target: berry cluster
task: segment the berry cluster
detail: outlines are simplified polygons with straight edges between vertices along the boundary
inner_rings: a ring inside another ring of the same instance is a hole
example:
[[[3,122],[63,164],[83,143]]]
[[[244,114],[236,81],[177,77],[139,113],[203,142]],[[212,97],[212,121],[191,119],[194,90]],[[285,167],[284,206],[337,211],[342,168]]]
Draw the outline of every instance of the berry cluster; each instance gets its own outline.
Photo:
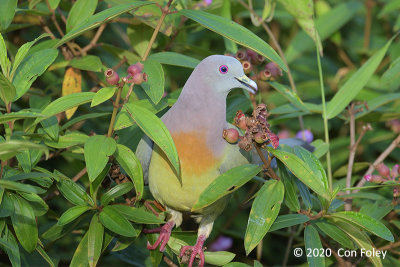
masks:
[[[262,63],[266,60],[263,56],[249,49],[245,50],[240,50],[236,53],[235,57],[242,63],[243,71],[244,69],[245,74],[250,74],[253,72],[254,75],[251,76],[251,79],[256,80],[260,80],[264,81],[269,80],[273,80],[282,75],[282,71],[279,67],[275,62],[270,62],[265,64],[264,68],[256,68],[256,66],[262,66]]]
[[[240,109],[237,113],[234,119],[234,125],[241,129],[245,131],[244,136],[239,136],[237,129],[227,129],[223,131],[223,137],[230,143],[236,143],[239,139],[239,147],[246,151],[250,151],[253,145],[253,141],[261,146],[265,146],[271,143],[275,150],[279,145],[279,137],[273,133],[270,129],[270,125],[267,121],[268,115],[267,110],[265,104],[260,104],[253,110],[252,117],[247,117]]]
[[[370,182],[377,183],[382,183],[388,181],[400,181],[400,168],[399,164],[394,165],[392,169],[390,170],[391,169],[384,164],[385,163],[379,163],[381,164],[377,165],[376,170],[378,171],[379,175],[375,175],[369,174],[364,176],[364,179]],[[394,186],[393,191],[393,197],[396,198],[400,196],[400,187],[398,186]]]
[[[122,78],[123,83],[129,83],[140,84],[147,81],[147,74],[143,72],[144,66],[142,63],[138,62],[134,64],[129,66],[127,70],[128,74],[127,76]],[[120,82],[120,78],[117,72],[116,73],[113,69],[109,68],[104,72],[106,79],[107,83],[111,84],[112,85],[116,85]]]

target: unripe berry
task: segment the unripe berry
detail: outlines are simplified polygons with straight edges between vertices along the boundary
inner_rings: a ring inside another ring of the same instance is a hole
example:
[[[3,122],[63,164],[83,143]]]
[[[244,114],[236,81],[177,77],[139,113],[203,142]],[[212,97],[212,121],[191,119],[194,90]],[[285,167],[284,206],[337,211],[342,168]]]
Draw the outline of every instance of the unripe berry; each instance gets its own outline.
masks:
[[[140,84],[145,81],[147,81],[147,74],[143,73],[136,73],[133,77],[132,79],[135,84]]]
[[[127,71],[130,75],[131,76],[133,77],[137,74],[141,73],[143,71],[144,65],[142,63],[138,62],[137,63],[129,66]]]
[[[261,80],[265,81],[269,79],[270,79],[271,75],[270,71],[265,69],[266,70],[262,70],[258,75],[260,76],[258,78]]]
[[[232,128],[228,129],[225,129],[223,132],[223,137],[227,142],[232,143],[236,143],[238,141],[239,137],[239,133],[236,129]]]
[[[272,78],[275,78],[279,76],[282,76],[282,71],[278,65],[274,62],[269,62],[267,65],[266,63],[265,70],[268,70],[270,73]]]
[[[119,77],[118,73],[116,73],[113,69],[109,68],[111,69],[107,69],[104,74],[105,74],[107,83],[111,84],[112,85],[116,85],[119,81]]]
[[[265,141],[263,137],[262,133],[259,132],[257,133],[253,136],[255,142],[256,142],[260,144],[264,143]]]
[[[238,52],[237,50],[236,57],[239,61],[242,61],[247,60],[247,56],[248,58],[246,51],[240,50]]]
[[[250,49],[247,49],[246,51],[249,62],[250,61],[254,63],[256,59],[257,55],[257,53]]]
[[[390,170],[384,163],[380,163],[376,168],[380,175],[381,175],[388,178],[390,177]]]
[[[249,74],[252,70],[253,69],[252,64],[248,61],[243,61],[242,64],[243,69],[245,74]]]

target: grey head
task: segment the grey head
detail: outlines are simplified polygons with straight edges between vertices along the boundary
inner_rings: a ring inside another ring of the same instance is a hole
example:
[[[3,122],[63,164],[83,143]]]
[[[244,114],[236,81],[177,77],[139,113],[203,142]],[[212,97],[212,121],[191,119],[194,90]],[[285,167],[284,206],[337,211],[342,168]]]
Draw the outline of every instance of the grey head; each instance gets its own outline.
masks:
[[[224,95],[226,96],[232,88],[242,88],[253,94],[257,91],[257,84],[246,76],[243,70],[242,64],[235,58],[230,56],[217,55],[213,55],[206,58],[199,63],[193,72],[188,81],[191,84],[195,83],[197,85],[201,84],[206,87],[213,89],[215,93]]]

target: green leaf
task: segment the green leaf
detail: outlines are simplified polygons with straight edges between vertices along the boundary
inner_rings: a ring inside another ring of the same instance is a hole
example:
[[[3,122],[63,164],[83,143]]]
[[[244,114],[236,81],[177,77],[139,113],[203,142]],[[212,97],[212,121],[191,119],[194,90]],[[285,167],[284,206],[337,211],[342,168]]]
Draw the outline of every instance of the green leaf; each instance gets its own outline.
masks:
[[[114,156],[118,162],[134,183],[136,192],[136,200],[138,201],[142,198],[144,190],[144,186],[143,173],[141,164],[135,154],[127,147],[121,144],[117,144],[116,152],[115,152]]]
[[[58,6],[60,2],[60,0],[49,0],[49,2],[51,9],[56,9]]]
[[[27,193],[30,193],[41,194],[46,192],[47,191],[39,187],[12,181],[4,180],[6,179],[1,179],[0,182],[0,186],[4,187],[6,189],[15,191],[19,191]]]
[[[86,232],[86,233],[81,240],[77,248],[76,249],[70,264],[69,266],[72,267],[86,267],[89,265],[88,256],[88,240],[89,232]]]
[[[80,206],[75,206],[71,208],[70,208],[62,214],[57,223],[57,224],[61,225],[65,225],[73,221],[88,210],[92,208],[91,207],[86,205],[78,205]]]
[[[146,2],[138,1],[130,1],[130,4],[121,4],[97,13],[94,15],[89,17],[84,21],[76,26],[72,29],[57,43],[55,45],[56,48],[73,39],[85,32],[92,29],[96,28],[105,23],[121,15],[141,6],[151,4],[153,3],[150,1]]]
[[[46,117],[50,117],[57,114],[72,108],[86,103],[91,102],[95,94],[96,93],[90,92],[79,92],[81,93],[76,93],[68,95],[58,98],[57,99],[53,101],[42,110],[42,114],[46,116]],[[39,118],[35,120],[34,124],[36,124],[43,120],[43,118]]]
[[[18,68],[14,77],[13,82],[16,89],[16,95],[14,100],[18,99],[28,91],[34,81],[45,72],[48,67],[54,62],[58,55],[58,50],[54,48],[50,48],[48,49],[40,50],[27,57]]]
[[[274,222],[276,218],[279,213],[281,204],[283,200],[284,194],[284,187],[282,181],[271,180],[266,182],[265,182],[261,189],[259,190],[251,208],[244,240],[246,255],[248,255],[258,244],[264,237]]]
[[[59,149],[66,148],[85,143],[89,137],[85,134],[78,132],[68,132],[63,136],[59,136],[58,141],[51,140],[45,139],[45,144],[50,147],[59,148]]]
[[[66,225],[63,226],[56,223],[52,226],[45,232],[42,234],[42,238],[43,238],[49,241],[54,241],[60,238],[73,231],[79,223],[80,219],[76,220],[73,223]]]
[[[14,98],[16,93],[16,89],[12,83],[1,73],[0,74],[0,95],[1,101],[2,99],[4,103],[7,104],[13,101]]]
[[[300,205],[296,189],[294,183],[295,183],[294,178],[288,171],[286,167],[279,161],[277,162],[280,175],[279,177],[281,178],[284,184],[285,192],[285,204],[294,212],[296,212],[300,210]]]
[[[338,212],[331,215],[332,218],[337,218],[353,224],[366,230],[378,236],[391,242],[394,242],[394,238],[392,234],[388,228],[384,224],[377,220],[365,214],[357,212],[349,211],[342,212]]]
[[[231,1],[229,0],[225,0],[222,2],[221,15],[221,16],[230,20],[232,20],[231,7]],[[231,40],[227,38],[224,38],[224,40],[226,52],[234,54],[236,54],[236,53],[238,49],[237,44]]]
[[[80,24],[89,18],[93,15],[96,9],[98,1],[96,0],[77,0],[72,7],[69,13],[66,24],[66,29],[67,33],[71,31],[74,27]]]
[[[69,128],[71,126],[81,121],[83,121],[89,119],[93,119],[109,115],[111,115],[111,113],[88,113],[75,118],[71,120],[70,120],[62,126],[60,130],[62,131]]]
[[[205,189],[203,191],[198,199],[192,208],[192,211],[198,210],[210,205],[225,196],[232,193],[238,189],[260,172],[263,169],[257,165],[247,164],[240,166],[236,167],[229,170],[218,177]]]
[[[59,136],[59,127],[58,120],[56,116],[52,116],[40,122],[44,130],[50,138],[56,141],[58,140]]]
[[[372,241],[366,233],[353,225],[344,221],[335,221],[335,225],[343,230],[357,245],[360,249],[364,249],[366,251],[370,251],[377,250],[373,245]],[[375,265],[373,266],[382,267],[382,263],[380,257],[374,256],[370,257],[367,258]]]
[[[97,214],[92,217],[88,232],[88,256],[89,266],[92,267],[96,266],[101,254],[102,249],[104,232],[104,228],[102,224],[101,224],[99,220],[99,216]]]
[[[8,28],[12,21],[14,17],[15,11],[16,10],[18,1],[16,0],[2,0],[0,3],[0,32],[3,32]]]
[[[14,60],[10,76],[11,78],[11,80],[14,76],[15,72],[18,68],[20,64],[25,58],[28,54],[31,47],[38,41],[43,38],[48,37],[51,35],[47,33],[43,33],[45,34],[42,34],[38,37],[32,41],[26,43],[21,46],[18,50]]]
[[[27,141],[19,140],[12,140],[8,141],[2,142],[0,144],[0,160],[7,160],[18,154],[19,152],[30,149],[44,151],[46,155],[46,159],[47,157],[49,152],[47,147]]]
[[[323,250],[322,244],[317,230],[312,225],[308,225],[305,229],[304,236],[305,245],[306,251],[307,251],[311,250],[312,252],[315,250],[319,251]],[[307,260],[310,267],[321,267],[325,266],[325,256],[323,256],[319,255],[315,256],[311,253],[310,257],[307,256]]]
[[[272,225],[269,231],[270,232],[278,230],[292,226],[300,224],[302,224],[309,221],[310,220],[309,217],[303,214],[288,214],[286,215],[281,215],[277,217],[275,221]]]
[[[232,261],[232,260],[235,256],[235,254],[230,252],[225,251],[221,251],[215,252],[204,251],[205,260],[206,264],[205,266],[209,266],[207,264],[214,265],[215,266],[228,266],[225,264],[227,264]],[[184,241],[179,239],[172,236],[171,236],[168,242],[168,245],[172,250],[175,254],[179,254],[182,246],[187,246],[188,244]]]
[[[320,36],[320,40],[323,41],[331,36],[347,23],[347,22],[351,20],[358,10],[363,6],[362,3],[355,1],[351,2],[347,2],[336,6],[331,10],[316,19],[315,25]],[[315,45],[312,39],[303,31],[301,31],[292,39],[285,53],[286,59],[289,64],[305,52],[315,50]]]
[[[4,250],[6,252],[13,267],[20,267],[21,265],[20,253],[17,240],[16,239],[13,234],[8,228],[7,226],[6,226],[3,237],[11,246],[11,248],[5,247]]]
[[[328,200],[330,199],[330,194],[323,183],[320,179],[309,166],[295,155],[289,152],[284,151],[279,149],[276,150],[271,147],[265,148],[271,153],[283,163],[284,163],[289,170],[299,179],[305,184],[318,194]]]
[[[18,112],[14,112],[3,114],[0,115],[0,123],[6,123],[11,121],[15,121],[15,120],[31,118],[43,117],[45,116],[40,113],[30,112],[24,111],[20,111]],[[0,75],[1,77],[1,73]]]
[[[106,101],[112,97],[117,89],[116,87],[106,87],[101,89],[94,95],[94,96],[91,103],[91,107],[97,106],[98,105]]]
[[[283,85],[276,82],[269,82],[270,85],[274,88],[281,94],[290,102],[301,110],[304,111],[309,111],[307,107],[296,93],[291,91],[290,89]]]
[[[393,37],[389,42],[364,63],[345,83],[334,96],[331,101],[327,105],[327,111],[326,115],[328,119],[334,118],[336,116],[346,108],[346,107],[356,96],[367,83],[379,65],[387,51],[393,39]]]
[[[122,216],[116,208],[112,206],[105,206],[100,213],[100,220],[103,225],[108,229],[120,235],[128,237],[134,237],[137,235],[136,234],[135,230],[130,222],[123,216]]]
[[[178,176],[180,176],[180,171],[178,154],[175,145],[171,136],[168,130],[161,120],[147,109],[137,105],[126,105],[126,109],[131,117],[149,138],[153,140],[155,144],[157,144],[166,155],[174,168]]]
[[[236,23],[229,19],[198,10],[180,10],[179,13],[197,22],[203,26],[239,44],[251,49],[279,65],[282,70],[287,71],[287,67],[283,61],[275,51],[265,42],[259,37],[255,34],[246,28]]]
[[[105,206],[106,205],[111,201],[116,198],[125,194],[132,190],[134,186],[133,185],[131,182],[125,182],[127,183],[122,183],[117,185],[113,187],[108,191],[101,197],[101,205]]]
[[[101,61],[99,57],[91,55],[88,55],[81,58],[75,58],[70,61],[70,65],[75,68],[77,69],[91,71],[96,72],[100,72],[103,68],[102,62]],[[98,1],[96,0],[95,0],[96,2]]]
[[[45,201],[39,196],[38,195],[34,193],[30,193],[18,192],[22,197],[28,201],[32,208],[35,215],[36,216],[41,216],[47,213],[47,212],[49,208]]]
[[[0,66],[2,71],[4,75],[8,75],[8,73],[10,66],[10,62],[7,55],[7,49],[2,35],[0,32]],[[1,13],[3,10],[0,11]]]
[[[376,97],[368,101],[367,102],[368,109],[363,109],[362,111],[355,114],[355,118],[356,120],[374,111],[380,107],[394,101],[398,100],[400,97],[400,93],[396,93],[388,94],[384,94]],[[400,68],[400,63],[399,66]],[[394,77],[392,80],[393,81]]]
[[[159,224],[166,223],[162,219],[149,212],[142,208],[137,208],[125,205],[113,205],[124,217],[136,223],[143,224]]]
[[[73,204],[78,205],[87,205],[87,203],[93,203],[93,201],[90,197],[81,186],[71,180],[65,179],[61,179],[59,183],[57,183],[57,187],[61,193],[67,200]]]
[[[113,154],[116,149],[116,141],[112,138],[101,135],[96,135],[89,138],[86,142],[84,148],[84,153],[87,170],[90,182],[93,182],[96,177],[100,174],[106,165],[109,159],[109,157]]]
[[[399,88],[400,84],[400,57],[397,58],[397,59],[392,62],[389,68],[385,71],[381,77],[380,81],[389,89],[392,90]]]
[[[177,66],[183,67],[190,68],[194,69],[200,62],[200,60],[193,58],[189,56],[183,55],[179,53],[173,52],[159,52],[157,53],[151,54],[148,58],[152,60],[156,61],[162,64]]]
[[[339,228],[333,224],[330,223],[322,220],[320,220],[315,223],[318,228],[324,233],[340,244],[344,247],[351,249],[355,249],[355,247],[353,243],[346,234]]]
[[[314,14],[314,6],[312,0],[278,0],[285,8],[291,15],[295,17],[297,22],[307,34],[310,38],[311,37],[319,48],[319,51],[322,51],[322,46],[321,41],[315,27],[313,18]]]
[[[50,267],[56,267],[55,263],[52,260],[41,246],[40,245],[36,247],[36,251],[40,254],[47,263],[49,263]]]
[[[142,83],[141,86],[146,93],[150,98],[154,104],[158,104],[162,98],[162,97],[164,93],[164,72],[161,64],[158,62],[154,60],[149,59],[145,61],[144,62],[144,72],[148,75],[147,82]]]
[[[38,230],[34,213],[32,208],[27,201],[15,195],[11,195],[12,202],[14,203],[14,212],[11,216],[11,220],[13,225],[14,230],[19,241],[22,246],[26,251],[30,252],[34,251],[37,245],[38,239]]]
[[[7,217],[14,213],[14,205],[11,198],[11,193],[7,192],[4,193],[4,186],[0,184],[1,188],[2,186],[3,198],[1,204],[0,202],[1,207],[0,212],[0,218]],[[1,231],[0,233],[1,235]]]

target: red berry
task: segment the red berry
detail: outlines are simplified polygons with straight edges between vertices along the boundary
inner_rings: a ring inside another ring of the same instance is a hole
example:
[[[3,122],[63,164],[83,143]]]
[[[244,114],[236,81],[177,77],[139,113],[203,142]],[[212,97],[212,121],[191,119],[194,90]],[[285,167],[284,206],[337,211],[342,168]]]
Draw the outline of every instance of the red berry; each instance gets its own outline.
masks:
[[[116,73],[113,69],[109,68],[111,69],[107,69],[104,74],[105,74],[106,78],[106,80],[109,84],[114,85],[116,85],[119,81],[119,77],[118,73]]]
[[[141,73],[143,71],[144,65],[142,63],[138,62],[137,63],[129,66],[127,71],[130,75],[131,76],[133,77],[137,74]]]
[[[228,129],[225,129],[223,132],[223,137],[227,142],[232,143],[236,143],[238,141],[239,137],[239,133],[236,129],[232,128]]]
[[[266,70],[270,72],[272,78],[275,78],[279,76],[282,76],[282,71],[278,65],[274,62],[268,62],[270,63],[266,64],[265,69]]]

